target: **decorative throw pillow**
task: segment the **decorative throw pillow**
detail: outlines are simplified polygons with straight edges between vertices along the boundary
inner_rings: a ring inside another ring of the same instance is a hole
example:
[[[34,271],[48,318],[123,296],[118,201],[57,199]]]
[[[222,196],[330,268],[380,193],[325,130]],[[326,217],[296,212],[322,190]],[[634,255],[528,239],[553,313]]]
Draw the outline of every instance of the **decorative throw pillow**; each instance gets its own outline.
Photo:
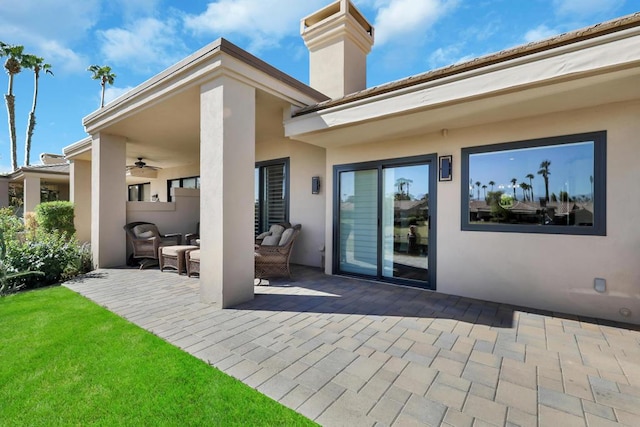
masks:
[[[280,240],[280,235],[272,235],[265,237],[262,242],[262,245],[267,246],[273,246],[278,245],[278,244]]]
[[[289,242],[293,235],[294,235],[295,231],[293,228],[289,228],[284,231],[279,241],[278,245],[280,246],[284,246]]]
[[[270,227],[269,231],[271,234],[272,235],[280,235],[284,232],[285,228],[283,226],[276,224],[275,224]]]
[[[255,238],[257,239],[263,239],[268,236],[271,235],[271,232],[269,231],[265,232],[264,232],[260,234]]]

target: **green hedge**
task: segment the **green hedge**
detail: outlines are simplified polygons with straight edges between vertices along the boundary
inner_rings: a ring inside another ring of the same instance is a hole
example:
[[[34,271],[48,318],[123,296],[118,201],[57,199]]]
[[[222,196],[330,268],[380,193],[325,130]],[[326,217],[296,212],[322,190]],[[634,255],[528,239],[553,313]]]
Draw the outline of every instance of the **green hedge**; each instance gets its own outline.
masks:
[[[52,202],[44,202],[36,206],[36,212],[38,224],[45,232],[52,232],[56,230],[68,236],[75,234],[74,219],[74,207],[72,203],[67,201],[54,201]]]

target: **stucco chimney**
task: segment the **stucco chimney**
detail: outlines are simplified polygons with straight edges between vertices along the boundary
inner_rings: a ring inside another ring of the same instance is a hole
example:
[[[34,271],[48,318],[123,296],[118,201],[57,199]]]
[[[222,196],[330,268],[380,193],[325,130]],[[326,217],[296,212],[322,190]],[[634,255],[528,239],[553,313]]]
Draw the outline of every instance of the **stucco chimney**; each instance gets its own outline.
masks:
[[[339,0],[301,20],[301,34],[310,54],[310,86],[332,98],[337,98],[366,88],[366,56],[370,51],[374,41],[374,28],[364,17],[349,0]]]

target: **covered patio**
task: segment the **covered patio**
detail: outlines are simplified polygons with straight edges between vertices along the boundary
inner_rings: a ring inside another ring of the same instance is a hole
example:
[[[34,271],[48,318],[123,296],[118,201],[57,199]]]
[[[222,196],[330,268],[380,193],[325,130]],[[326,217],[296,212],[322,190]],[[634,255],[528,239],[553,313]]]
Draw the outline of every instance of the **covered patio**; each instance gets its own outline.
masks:
[[[273,280],[269,286],[255,287],[255,300],[225,310],[199,301],[200,280],[154,270],[101,269],[64,285],[155,334],[287,406],[324,425],[476,425],[586,425],[637,424],[640,414],[640,330],[631,325],[564,315],[344,277],[324,275],[319,269],[296,266],[293,280]]]

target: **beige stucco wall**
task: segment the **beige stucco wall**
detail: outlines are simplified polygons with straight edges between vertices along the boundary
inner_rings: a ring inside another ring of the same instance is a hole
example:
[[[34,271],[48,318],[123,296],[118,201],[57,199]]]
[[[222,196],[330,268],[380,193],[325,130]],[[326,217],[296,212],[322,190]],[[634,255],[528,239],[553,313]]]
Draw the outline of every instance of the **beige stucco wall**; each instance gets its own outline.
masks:
[[[9,181],[7,177],[0,177],[0,208],[9,206],[8,185]]]
[[[320,247],[324,245],[325,201],[329,194],[326,186],[325,165],[325,149],[281,137],[262,142],[256,145],[256,162],[280,158],[289,157],[290,165],[290,223],[295,224],[302,224],[302,230],[296,242],[292,256],[291,262],[299,264],[319,267],[321,262]],[[311,181],[313,176],[319,176],[321,183],[320,195],[311,194]]]
[[[86,160],[72,160],[70,166],[70,199],[74,204],[74,223],[76,230],[76,235],[79,242],[90,242],[91,236],[91,162]]]
[[[635,188],[640,179],[637,136],[640,132],[640,101],[605,105],[597,107],[461,129],[449,129],[447,137],[440,132],[397,140],[327,149],[326,190],[332,188],[332,173],[334,165],[423,154],[453,155],[453,181],[437,183],[437,291],[446,293],[520,305],[548,310],[640,323],[640,264],[637,257],[640,252],[640,199]],[[496,143],[595,131],[607,130],[607,236],[581,236],[460,231],[461,172],[461,148]],[[332,233],[332,194],[327,193],[325,232],[329,249]],[[594,291],[594,278],[604,278],[607,282],[607,293],[600,294]],[[630,317],[622,317],[618,311],[624,307],[633,311]],[[327,250],[327,272],[331,271],[331,253]]]

